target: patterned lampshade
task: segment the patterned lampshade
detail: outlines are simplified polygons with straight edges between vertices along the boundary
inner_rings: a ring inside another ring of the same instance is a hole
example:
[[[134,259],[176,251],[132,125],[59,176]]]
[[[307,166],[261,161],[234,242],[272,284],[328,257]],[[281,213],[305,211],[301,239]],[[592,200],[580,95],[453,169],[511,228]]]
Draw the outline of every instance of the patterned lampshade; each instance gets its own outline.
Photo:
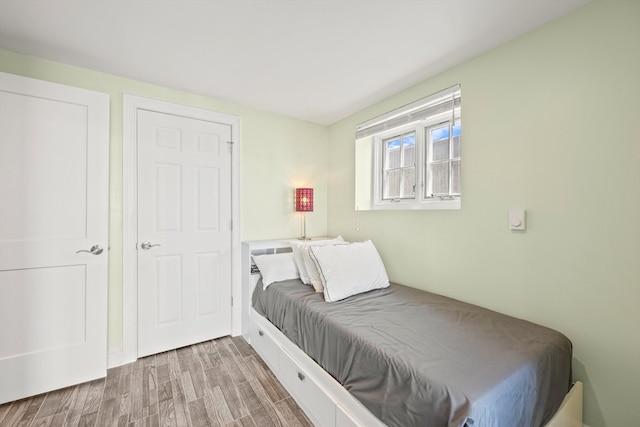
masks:
[[[313,188],[295,188],[295,212],[313,212]]]

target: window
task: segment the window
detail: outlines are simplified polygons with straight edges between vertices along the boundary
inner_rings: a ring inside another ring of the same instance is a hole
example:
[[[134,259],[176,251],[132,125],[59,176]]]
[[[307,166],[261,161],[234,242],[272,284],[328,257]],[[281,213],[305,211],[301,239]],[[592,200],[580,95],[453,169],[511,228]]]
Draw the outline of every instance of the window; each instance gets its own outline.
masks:
[[[453,123],[449,121],[425,129],[425,138],[427,142],[427,150],[426,169],[427,173],[425,197],[449,198],[453,198],[461,195],[460,186],[460,132],[461,126],[459,121]]]
[[[461,205],[461,143],[460,86],[455,86],[364,123],[357,127],[356,154],[356,193],[362,188],[371,192],[369,209],[459,209]],[[367,158],[373,163],[370,167],[360,167],[372,175],[372,185],[359,184],[358,163],[365,163]],[[367,208],[366,196],[356,194],[356,209]],[[371,150],[370,155],[364,151]]]
[[[383,152],[383,170],[384,178],[383,199],[390,200],[401,198],[413,198],[415,195],[415,132],[410,132],[404,134],[396,135],[383,141],[382,148]]]

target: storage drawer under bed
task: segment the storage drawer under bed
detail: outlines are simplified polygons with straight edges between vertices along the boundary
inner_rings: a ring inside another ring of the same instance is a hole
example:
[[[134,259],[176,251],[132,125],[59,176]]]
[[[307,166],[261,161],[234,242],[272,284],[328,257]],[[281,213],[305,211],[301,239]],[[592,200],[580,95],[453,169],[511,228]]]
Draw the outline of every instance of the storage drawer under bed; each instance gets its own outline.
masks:
[[[335,404],[318,385],[316,379],[311,376],[306,370],[299,366],[296,360],[287,351],[281,351],[280,370],[282,383],[289,392],[302,407],[314,422],[321,426],[333,426],[335,423]]]
[[[250,329],[250,343],[273,372],[277,374],[280,364],[279,365],[281,349],[279,345],[274,340],[266,329],[252,322]]]

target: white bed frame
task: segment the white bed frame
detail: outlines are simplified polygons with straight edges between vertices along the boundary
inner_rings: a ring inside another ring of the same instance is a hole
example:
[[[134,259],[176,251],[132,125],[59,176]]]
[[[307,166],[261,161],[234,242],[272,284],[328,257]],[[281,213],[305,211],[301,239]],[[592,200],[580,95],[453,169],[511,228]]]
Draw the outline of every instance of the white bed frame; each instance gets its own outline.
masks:
[[[242,242],[242,335],[252,346],[265,362],[316,427],[384,427],[385,425],[369,411],[333,378],[266,319],[251,308],[251,295],[260,275],[256,272],[252,273],[252,255],[256,255],[291,251],[289,240],[275,240]],[[563,401],[558,411],[545,427],[583,427],[582,418],[582,402],[583,384],[578,381],[573,386]]]

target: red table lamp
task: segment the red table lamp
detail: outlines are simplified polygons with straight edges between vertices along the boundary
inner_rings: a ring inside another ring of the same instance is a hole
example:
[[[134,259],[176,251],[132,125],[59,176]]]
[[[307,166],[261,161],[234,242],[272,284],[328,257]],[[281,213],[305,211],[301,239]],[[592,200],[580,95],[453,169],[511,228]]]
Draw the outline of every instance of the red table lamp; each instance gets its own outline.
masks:
[[[303,236],[299,239],[304,240],[308,240],[306,233],[306,212],[313,212],[313,188],[295,188],[295,212],[303,212]]]

